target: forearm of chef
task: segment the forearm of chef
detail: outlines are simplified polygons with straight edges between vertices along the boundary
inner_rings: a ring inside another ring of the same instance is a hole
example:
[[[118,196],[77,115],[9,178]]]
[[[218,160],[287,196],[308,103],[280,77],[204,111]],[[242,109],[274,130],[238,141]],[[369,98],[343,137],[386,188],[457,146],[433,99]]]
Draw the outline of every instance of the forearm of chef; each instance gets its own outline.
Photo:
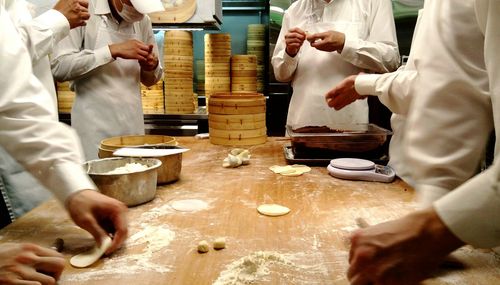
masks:
[[[368,95],[377,96],[382,103],[391,110],[391,112],[403,115],[407,115],[410,103],[411,103],[411,88],[412,84],[416,78],[417,72],[414,70],[405,70],[404,67],[400,67],[397,71],[383,74],[361,74],[356,77],[355,84],[355,88],[358,94],[363,95]]]
[[[62,162],[64,163],[59,163],[50,168],[49,172],[43,178],[43,183],[64,206],[64,204],[68,197],[77,192],[88,189],[93,190],[97,190],[97,188],[93,182],[85,172],[81,164],[72,162]]]
[[[56,55],[51,62],[51,66],[53,75],[56,80],[61,81],[73,80],[83,78],[99,67],[114,61],[108,46],[106,46],[95,50],[91,50],[73,51],[69,50],[65,53]]]
[[[373,42],[364,40],[346,35],[344,46],[341,55],[345,60],[360,68],[369,70],[374,72],[383,73],[395,71],[399,67],[400,58],[397,43],[390,41],[385,41]]]
[[[163,69],[160,62],[159,61],[155,69],[151,71],[146,71],[142,69],[141,70],[141,83],[145,85],[146,86],[151,86],[157,83],[162,77],[163,73]]]
[[[286,52],[284,48],[282,50],[276,51],[272,58],[272,64],[274,72],[275,77],[278,81],[283,82],[289,82],[293,79],[298,63],[298,59],[299,55],[298,54],[294,57],[289,56]]]
[[[448,194],[434,203],[434,206],[439,216],[447,226],[458,238],[467,243],[477,247],[488,248],[500,245],[500,204],[500,184],[498,172],[500,174],[500,160],[496,160],[493,166],[473,178]]]
[[[30,21],[22,23],[17,27],[22,40],[25,43],[31,58],[34,63],[51,53],[54,45],[69,34],[70,28],[68,20],[60,12],[53,10],[49,10]]]

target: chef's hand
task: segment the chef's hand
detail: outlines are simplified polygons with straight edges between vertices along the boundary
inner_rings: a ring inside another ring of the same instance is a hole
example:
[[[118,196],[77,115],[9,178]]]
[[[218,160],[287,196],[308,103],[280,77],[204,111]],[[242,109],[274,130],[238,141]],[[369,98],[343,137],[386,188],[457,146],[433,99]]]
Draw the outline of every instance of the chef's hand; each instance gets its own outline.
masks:
[[[351,238],[351,248],[349,256],[349,263],[348,278],[352,285],[385,284],[417,284],[429,276],[449,253],[465,244],[452,234],[432,208],[413,213],[400,219],[376,225],[357,231]]]
[[[77,27],[86,25],[86,20],[88,20],[90,16],[88,12],[88,0],[59,0],[55,5],[53,9],[58,11],[62,13],[67,19],[70,25],[70,29]]]
[[[344,47],[345,41],[345,34],[343,33],[331,30],[331,31],[313,34],[308,36],[307,39],[310,43],[311,46],[319,50],[324,51],[331,52],[336,51],[339,53],[341,53]]]
[[[155,70],[158,65],[159,61],[157,57],[153,51],[153,45],[149,45],[149,53],[145,60],[140,60],[139,63],[141,67],[142,70],[147,71],[151,71]]]
[[[113,44],[109,45],[109,47],[111,54],[114,59],[118,58],[118,57],[126,59],[134,59],[140,61],[145,61],[150,53],[150,46],[138,40],[133,39],[121,43]]]
[[[292,28],[285,34],[285,38],[286,48],[285,50],[288,55],[292,57],[295,57],[299,51],[302,45],[306,38],[306,33],[302,30],[299,28]]]
[[[359,99],[364,99],[368,96],[363,96],[357,93],[355,89],[355,80],[358,75],[353,75],[346,78],[342,81],[335,87],[328,92],[325,96],[325,98],[329,107],[333,107],[335,110],[339,110]]]
[[[0,284],[31,284],[54,285],[60,277],[65,265],[65,260],[62,254],[50,249],[41,247],[35,244],[23,243],[6,243],[0,245]]]
[[[123,203],[119,201],[92,190],[83,190],[71,195],[66,202],[66,207],[71,217],[76,224],[90,233],[100,245],[104,236],[111,234],[113,235],[113,241],[111,246],[105,254],[111,253],[119,248],[126,239],[128,231],[126,217],[127,208]]]

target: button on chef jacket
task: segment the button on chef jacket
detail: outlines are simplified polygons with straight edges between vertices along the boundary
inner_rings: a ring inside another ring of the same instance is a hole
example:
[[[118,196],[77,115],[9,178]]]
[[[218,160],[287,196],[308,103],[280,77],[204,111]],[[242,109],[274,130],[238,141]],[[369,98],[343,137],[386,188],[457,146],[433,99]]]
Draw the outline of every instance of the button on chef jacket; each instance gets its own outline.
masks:
[[[0,0],[0,37],[9,41],[2,41],[0,47],[0,144],[16,159],[48,188],[63,204],[69,195],[79,190],[96,188],[81,166],[83,159],[83,154],[76,135],[68,126],[53,120],[50,108],[42,103],[49,95],[40,82],[32,73],[32,64],[26,48],[4,8],[4,1]]]
[[[110,137],[126,135],[144,135],[144,122],[140,90],[140,82],[149,87],[155,83],[162,77],[162,68],[160,62],[155,71],[147,72],[141,71],[138,61],[119,58],[113,60],[108,45],[123,42],[130,39],[136,39],[148,44],[154,45],[154,52],[158,57],[158,50],[152,30],[150,18],[146,15],[141,21],[133,23],[122,22],[118,23],[112,15],[108,1],[104,0],[90,0],[89,5],[89,12],[91,16],[86,26],[71,30],[69,36],[61,41],[55,50],[51,65],[55,78],[62,81],[73,80],[73,87],[76,93],[76,97],[71,114],[71,124],[76,130],[82,141],[86,159],[88,160],[97,158],[97,153],[101,140]]]
[[[334,0],[328,3],[322,0],[302,0],[296,2],[285,12],[281,30],[272,58],[272,63],[276,79],[285,82],[292,82],[293,92],[288,112],[287,122],[293,129],[305,126],[329,126],[333,128],[340,128],[347,123],[368,123],[368,106],[366,100],[356,102],[338,111],[328,107],[324,97],[325,93],[346,77],[364,71],[368,71],[382,73],[396,70],[399,64],[399,56],[391,0]],[[341,53],[320,51],[310,46],[309,42],[305,41],[296,57],[291,57],[286,53],[285,34],[293,27],[297,27],[309,34],[331,30],[335,30],[345,34],[345,44]]]

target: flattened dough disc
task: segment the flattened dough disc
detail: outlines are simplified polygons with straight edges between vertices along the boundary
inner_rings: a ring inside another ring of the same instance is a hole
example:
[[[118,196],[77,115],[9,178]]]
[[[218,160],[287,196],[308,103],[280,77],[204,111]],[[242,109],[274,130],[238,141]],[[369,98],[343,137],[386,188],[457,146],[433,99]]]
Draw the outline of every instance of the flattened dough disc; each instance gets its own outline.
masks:
[[[100,258],[112,244],[112,239],[108,237],[105,237],[102,242],[101,247],[94,246],[91,250],[79,254],[74,256],[70,259],[70,264],[75,267],[82,268],[87,267],[91,265],[100,259]]]
[[[260,214],[268,216],[280,216],[285,215],[290,212],[290,209],[286,207],[276,204],[264,204],[259,206],[258,206],[257,210]]]
[[[363,159],[351,158],[337,158],[339,159],[335,159],[331,160],[330,165],[333,167],[341,169],[350,170],[369,170],[374,168],[375,167],[375,163],[371,161]]]

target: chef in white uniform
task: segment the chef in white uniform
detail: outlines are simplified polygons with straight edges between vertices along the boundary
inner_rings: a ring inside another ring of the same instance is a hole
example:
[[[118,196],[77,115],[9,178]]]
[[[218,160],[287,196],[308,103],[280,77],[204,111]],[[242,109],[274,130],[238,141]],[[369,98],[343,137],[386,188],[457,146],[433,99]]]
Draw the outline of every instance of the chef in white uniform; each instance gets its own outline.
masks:
[[[281,30],[272,59],[276,80],[292,83],[293,93],[288,112],[287,123],[294,129],[306,126],[328,126],[333,128],[337,125],[368,122],[368,105],[366,101],[358,101],[340,111],[330,109],[324,99],[324,94],[347,76],[366,71],[382,73],[396,70],[399,64],[399,56],[391,0],[299,0],[291,5],[289,9],[285,12]]]
[[[71,115],[71,123],[81,138],[87,160],[97,158],[98,148],[102,139],[115,136],[144,134],[144,122],[140,90],[140,83],[150,87],[162,77],[162,68],[158,58],[158,50],[153,33],[150,18],[145,14],[164,9],[160,0],[90,0],[89,5],[90,18],[86,26],[71,30],[69,36],[60,42],[51,61],[52,71],[56,79],[61,81],[72,80],[76,96]]]
[[[54,120],[58,121],[57,99],[55,86],[50,66],[49,55],[56,43],[69,34],[70,29],[84,24],[89,17],[87,9],[88,2],[84,0],[60,0],[55,3],[54,7],[33,18],[31,4],[24,0],[5,0],[5,8],[27,49],[31,58],[33,69],[33,73],[40,81],[51,96],[40,98],[39,103],[45,104],[51,112]],[[0,148],[0,174],[3,178],[5,185],[3,196],[11,215],[11,220],[16,219],[50,197],[50,193],[42,186],[11,157],[4,149]]]
[[[98,242],[105,236],[110,234],[100,225],[112,225],[115,230],[112,247],[108,250],[108,254],[119,248],[127,236],[126,207],[123,203],[99,193],[94,184],[82,168],[83,156],[77,136],[68,126],[53,120],[50,108],[43,103],[50,95],[37,78],[32,74],[32,63],[25,45],[21,40],[10,18],[4,9],[4,1],[0,0],[0,38],[5,39],[0,44],[0,144],[45,186],[50,189],[59,201],[68,211],[73,221],[92,234]],[[0,284],[54,284],[64,268],[64,257],[55,251],[32,244],[1,243],[0,248]]]
[[[406,157],[403,146],[404,142],[407,116],[409,112],[409,107],[411,103],[412,85],[416,82],[417,73],[414,61],[414,55],[423,52],[427,52],[427,49],[418,51],[412,46],[407,63],[394,72],[381,74],[362,74],[349,76],[332,89],[326,93],[325,97],[329,106],[339,110],[358,100],[363,100],[368,96],[376,96],[393,113],[391,117],[391,127],[393,132],[389,147],[389,155],[390,159],[387,165],[391,166],[399,177],[412,186],[415,186],[411,174],[411,170],[405,158]],[[423,9],[419,10],[412,43],[415,43],[422,17]]]
[[[453,152],[456,140],[470,140],[480,149],[494,124],[496,137],[500,137],[500,54],[497,49],[500,44],[500,1],[490,0],[467,0],[463,1],[441,0],[426,0],[421,27],[425,39],[416,43],[425,47],[429,52],[415,56],[415,64],[418,74],[408,120],[408,130],[406,139],[408,159],[412,167],[417,188],[449,181],[448,177],[430,176],[425,159],[444,164],[429,171],[436,171],[447,168],[456,169],[469,161],[460,161],[461,151]],[[498,154],[500,142],[497,138],[493,165],[433,203],[431,207],[413,213],[400,219],[364,229],[353,235],[350,256],[350,268],[348,274],[351,284],[415,284],[429,276],[444,257],[465,243],[481,248],[491,248],[500,245],[500,160]],[[469,118],[486,117],[482,124],[475,124],[476,131],[472,134],[463,133],[470,128]],[[490,104],[485,103],[485,97],[491,99]],[[429,145],[434,146],[429,153]]]

